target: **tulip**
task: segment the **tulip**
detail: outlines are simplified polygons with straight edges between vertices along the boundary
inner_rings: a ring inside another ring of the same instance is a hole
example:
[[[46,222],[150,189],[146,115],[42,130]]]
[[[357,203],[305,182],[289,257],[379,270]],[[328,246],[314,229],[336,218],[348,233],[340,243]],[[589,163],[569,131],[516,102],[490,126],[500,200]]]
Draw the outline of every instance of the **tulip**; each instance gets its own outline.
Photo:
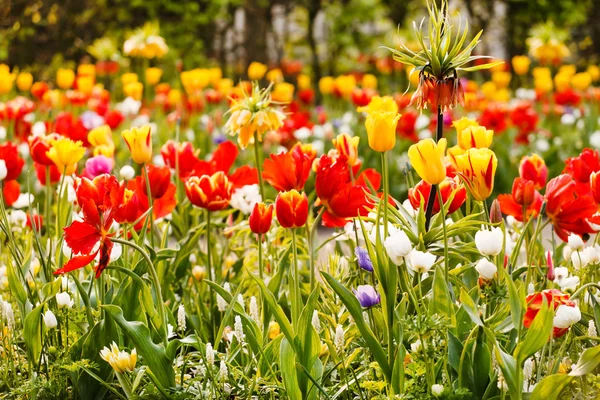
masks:
[[[584,244],[583,240],[580,235],[574,234],[573,233],[568,236],[568,244],[570,248],[574,251],[578,251],[583,250],[584,246]]]
[[[501,205],[498,199],[494,199],[490,208],[490,222],[494,224],[497,224],[503,221]]]
[[[274,68],[266,73],[266,80],[270,82],[277,83],[282,83],[284,78],[283,79],[283,74],[282,70],[278,68]]]
[[[592,172],[590,175],[590,185],[592,192],[593,195],[596,202],[600,204],[600,179],[598,179],[600,176],[600,171],[596,172]]]
[[[147,68],[145,71],[145,80],[148,85],[154,86],[159,83],[163,73],[162,69],[155,67],[150,67],[152,68]]]
[[[249,79],[252,80],[261,80],[264,76],[267,71],[267,66],[264,64],[257,62],[252,62],[248,67],[247,74]]]
[[[453,196],[452,201],[447,210],[447,214],[451,214],[455,212],[463,205],[466,200],[466,189],[460,182],[458,177],[452,178],[448,177],[439,184],[439,189],[442,197],[442,201],[445,205],[452,195]],[[409,188],[408,195],[408,199],[413,209],[419,209],[422,202],[426,210],[427,209],[428,199],[431,189],[431,185],[422,180],[413,188]],[[440,206],[438,196],[434,197],[433,214],[437,214],[440,210]]]
[[[355,249],[355,255],[357,259],[358,266],[362,269],[369,272],[373,272],[373,265],[369,255],[368,251],[362,247],[357,246]]]
[[[124,87],[128,84],[134,82],[138,82],[138,75],[135,73],[124,73],[121,77],[121,82],[123,87]]]
[[[397,230],[392,233],[386,238],[384,242],[384,246],[388,255],[392,261],[396,265],[400,265],[405,257],[412,251],[412,244],[405,232],[401,230]]]
[[[253,233],[258,234],[264,234],[268,232],[271,226],[272,221],[273,207],[272,205],[267,205],[262,202],[260,203],[256,203],[249,217],[249,223],[250,229]]]
[[[55,298],[58,306],[60,308],[69,308],[73,306],[74,302],[71,298],[68,292],[62,292],[57,294],[56,294]]]
[[[494,184],[494,180],[497,164],[497,159],[495,153],[487,148],[479,149],[471,148],[463,155],[457,156],[456,160],[459,173],[463,176],[466,181],[474,200],[483,201],[489,197],[493,190]]]
[[[102,155],[111,159],[114,155],[115,149],[115,145],[113,141],[112,133],[111,129],[109,125],[102,125],[89,131],[87,136],[89,144],[94,147],[93,152],[95,156]]]
[[[577,305],[573,306],[564,305],[560,305],[557,309],[553,321],[553,328],[563,329],[568,328],[581,320],[581,311]]]
[[[556,289],[550,289],[540,292],[529,294],[526,298],[527,309],[523,319],[523,323],[526,328],[529,328],[537,315],[544,301],[545,301],[555,313],[560,306],[565,306],[571,308],[577,307],[575,302],[569,299],[569,295],[562,292]],[[560,337],[566,333],[572,321],[576,322],[577,312],[576,310],[563,310],[553,330],[553,337],[556,338]]]
[[[346,98],[350,97],[351,94],[356,86],[356,79],[354,75],[343,75],[339,76],[334,79],[334,93],[340,97]]]
[[[152,138],[150,125],[139,128],[133,128],[130,130],[124,130],[121,134],[127,145],[131,153],[131,156],[134,162],[141,164],[149,163],[152,158]]]
[[[229,204],[233,190],[233,185],[228,179],[224,172],[219,171],[212,175],[204,175],[200,177],[195,176],[189,177],[185,183],[185,188],[186,194],[191,203],[196,206],[211,211],[217,211],[225,209]]]
[[[50,142],[51,147],[46,154],[54,163],[60,172],[70,176],[75,170],[77,164],[85,154],[85,149],[82,145],[81,141],[76,142],[64,137],[57,139],[51,139]]]
[[[429,252],[423,252],[413,249],[408,256],[408,267],[415,272],[420,274],[428,272],[433,266],[436,260],[436,256]]]
[[[432,395],[436,397],[440,397],[443,394],[444,390],[444,386],[440,384],[435,384],[431,386],[431,391]]]
[[[499,255],[502,249],[504,242],[504,234],[500,228],[491,228],[491,230],[482,230],[478,231],[475,235],[475,243],[478,250],[482,255],[489,256],[494,256]]]
[[[73,70],[67,69],[59,68],[57,72],[56,80],[57,82],[57,86],[61,89],[66,90],[72,87],[75,80],[75,74]]]
[[[17,75],[16,81],[17,87],[20,91],[29,91],[33,83],[33,77],[31,73],[27,72],[22,72]]]
[[[133,371],[137,362],[137,354],[136,349],[133,349],[130,354],[124,351],[120,351],[118,347],[114,341],[109,348],[105,347],[100,351],[100,355],[102,359],[109,363],[109,364],[115,371],[119,373],[123,373],[127,371]]]
[[[134,99],[135,100],[141,100],[143,95],[143,84],[140,82],[133,82],[129,83],[123,87],[123,91],[126,97],[130,97]]]
[[[274,101],[284,103],[289,103],[293,100],[295,87],[291,84],[286,82],[280,82],[275,85],[271,94]]]
[[[363,89],[367,89],[376,90],[377,88],[377,78],[375,75],[371,74],[365,74],[362,79],[361,84],[361,85]]]
[[[96,73],[96,68],[94,64],[80,64],[77,68],[77,75],[82,76],[84,76],[95,77]]]
[[[517,55],[519,56],[514,56],[512,59],[512,65],[514,73],[518,75],[525,75],[528,71],[531,63],[530,59],[526,56],[522,55]]]
[[[479,274],[480,277],[485,280],[489,280],[493,279],[497,271],[496,265],[485,258],[481,258],[475,266],[475,268]]]
[[[51,329],[56,328],[58,324],[57,319],[53,312],[51,310],[47,310],[43,315],[43,320],[45,325],[47,329]]]
[[[356,290],[353,291],[358,300],[360,304],[363,308],[369,308],[374,306],[380,303],[380,296],[372,285],[359,285]]]
[[[489,130],[484,127],[480,126],[469,126],[462,130],[457,130],[458,142],[459,146],[464,150],[467,150],[471,148],[489,148],[492,142],[494,134],[494,130]]]
[[[358,136],[351,136],[346,133],[342,133],[332,140],[334,146],[340,155],[346,158],[349,166],[353,166],[357,164],[358,158],[358,148],[360,137]]]
[[[306,195],[295,190],[284,192],[280,192],[276,198],[275,207],[277,219],[282,227],[287,228],[297,228],[301,227],[305,224],[308,217],[308,199]]]
[[[202,267],[198,265],[195,265],[192,269],[192,276],[198,281],[202,281],[206,275],[206,268]]]
[[[574,75],[571,79],[571,85],[576,89],[580,91],[585,91],[589,88],[592,83],[592,76],[587,72],[582,72]]]
[[[432,185],[440,184],[446,177],[446,168],[444,160],[444,154],[446,149],[447,141],[443,137],[437,144],[433,139],[429,138],[420,141],[409,148],[408,153],[409,159],[412,166],[423,180]]]
[[[467,128],[472,127],[478,127],[479,125],[476,120],[465,117],[463,117],[459,119],[452,122],[452,126],[456,129],[458,135],[459,133],[459,136],[461,132]]]
[[[331,76],[327,76],[321,78],[318,85],[319,87],[319,91],[324,95],[328,95],[332,93],[333,93],[334,84],[334,80]]]
[[[297,77],[297,85],[299,90],[303,90],[312,88],[311,87],[311,79],[309,75],[301,74]]]
[[[81,76],[76,79],[77,85],[77,90],[87,96],[90,96],[93,90],[94,84],[94,78],[86,76]]]
[[[395,146],[396,140],[396,127],[400,116],[398,113],[398,107],[395,101],[389,96],[382,97],[374,96],[368,106],[358,108],[359,113],[363,111],[367,113],[365,124],[367,132],[369,145],[374,151],[383,152],[390,150]]]

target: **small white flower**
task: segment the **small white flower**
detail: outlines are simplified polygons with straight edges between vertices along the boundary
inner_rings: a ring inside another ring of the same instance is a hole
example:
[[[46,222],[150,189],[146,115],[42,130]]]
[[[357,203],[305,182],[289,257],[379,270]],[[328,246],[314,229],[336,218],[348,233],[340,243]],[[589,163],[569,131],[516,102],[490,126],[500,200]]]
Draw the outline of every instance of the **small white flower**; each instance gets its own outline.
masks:
[[[228,369],[226,364],[222,359],[220,362],[219,370],[219,374],[220,380],[226,380],[228,375]]]
[[[597,337],[598,335],[597,329],[595,323],[593,319],[590,319],[588,323],[588,336],[593,337]]]
[[[246,185],[234,191],[231,197],[230,204],[233,208],[241,211],[242,213],[247,215],[251,213],[256,203],[258,203],[262,201],[258,184],[254,184],[252,185]]]
[[[210,366],[214,365],[215,357],[215,353],[211,344],[212,343],[207,343],[206,346],[206,361],[209,366]]]
[[[129,165],[125,165],[120,169],[119,173],[121,178],[127,181],[134,179],[135,175],[135,170]]]
[[[416,340],[415,342],[411,343],[410,348],[411,346],[411,352],[413,353],[417,353],[422,348],[422,344],[420,340]]]
[[[576,306],[572,307],[565,305],[560,305],[557,309],[554,317],[553,324],[554,327],[561,329],[567,328],[580,321],[581,319],[581,314],[580,309]]]
[[[60,308],[67,307],[65,308],[70,308],[74,305],[74,301],[70,297],[69,293],[65,292],[61,292],[61,293],[56,294],[55,298],[58,306]]]
[[[584,247],[584,243],[582,239],[579,235],[574,234],[570,234],[568,238],[568,246],[574,251],[579,251],[583,249]]]
[[[2,181],[6,178],[8,173],[6,164],[4,160],[0,160],[0,181]]]
[[[185,309],[183,304],[180,304],[178,308],[177,317],[178,329],[181,331],[185,331],[186,327],[186,316]]]
[[[384,246],[388,255],[394,264],[399,265],[403,262],[404,257],[405,257],[411,252],[412,248],[412,244],[410,240],[404,231],[398,230],[386,238],[384,242]]]
[[[334,340],[334,344],[338,353],[341,353],[344,347],[345,343],[344,335],[344,331],[342,326],[338,324],[336,328]]]
[[[318,311],[316,310],[314,310],[311,321],[312,325],[317,332],[318,333],[320,332],[321,328],[320,320],[319,318]]]
[[[533,375],[534,366],[534,362],[533,358],[529,357],[524,363],[523,368],[523,377],[525,381],[529,381],[532,377]]]
[[[489,280],[493,279],[497,271],[496,265],[485,258],[481,258],[478,262],[475,267],[481,278],[486,279],[484,280]]]
[[[29,193],[21,193],[18,198],[12,205],[13,208],[21,209],[24,208],[28,208],[30,204],[33,204],[34,200],[34,195]]]
[[[236,314],[234,321],[234,334],[240,343],[244,342],[245,336],[245,335],[243,331],[243,324],[240,316]]]
[[[559,286],[560,286],[562,291],[574,291],[576,290],[580,283],[580,278],[577,276],[570,276],[565,278],[558,282]]]
[[[46,134],[46,126],[44,122],[40,121],[38,121],[33,125],[31,130],[33,136],[42,136]]]
[[[568,268],[564,267],[558,267],[554,269],[555,277],[554,282],[557,283],[562,280],[568,277],[569,275],[569,273]]]
[[[250,316],[255,322],[260,323],[260,316],[257,303],[257,300],[255,296],[252,296],[250,299],[249,312]]]
[[[503,239],[503,231],[499,228],[491,228],[491,230],[482,230],[478,231],[475,235],[475,243],[477,248],[482,255],[490,256],[494,256],[498,255],[502,251]]]
[[[434,264],[436,260],[436,256],[429,252],[423,252],[413,249],[408,256],[408,262],[407,264],[409,268],[418,273],[426,273],[431,269]]]
[[[569,125],[569,126],[574,124],[576,120],[575,116],[571,114],[567,113],[566,113],[561,116],[561,124],[565,125]]]
[[[576,270],[578,270],[587,266],[587,261],[581,251],[574,251],[571,255],[571,259],[573,266]]]
[[[10,214],[10,221],[13,227],[19,229],[25,228],[27,221],[27,215],[24,211],[18,210],[12,210]]]
[[[431,392],[433,396],[438,397],[442,394],[444,390],[444,386],[440,384],[433,384],[431,388]]]
[[[43,320],[46,327],[46,328],[51,329],[55,328],[58,324],[56,316],[55,316],[50,309],[43,314]]]
[[[600,255],[595,247],[587,247],[583,249],[582,253],[582,257],[586,260],[586,264],[598,264],[600,261]]]
[[[374,244],[376,244],[377,240],[377,225],[374,225],[371,230],[368,236],[369,236],[369,240]],[[384,229],[383,221],[379,225],[379,236],[381,241],[384,242],[386,238],[384,234],[385,230]],[[388,224],[388,236],[394,235],[398,230],[393,224],[389,223]]]

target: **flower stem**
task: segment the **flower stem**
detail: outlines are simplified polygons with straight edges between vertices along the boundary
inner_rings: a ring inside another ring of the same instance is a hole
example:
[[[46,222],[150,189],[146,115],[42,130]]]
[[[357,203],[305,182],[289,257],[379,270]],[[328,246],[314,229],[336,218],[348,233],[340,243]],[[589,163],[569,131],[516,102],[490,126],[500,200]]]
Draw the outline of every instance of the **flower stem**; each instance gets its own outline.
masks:
[[[148,204],[150,209],[149,218],[150,224],[149,222],[150,230],[150,240],[152,247],[154,247],[154,243],[153,220],[153,201],[150,183],[146,164],[142,165],[142,170],[146,186],[146,190],[148,199]]]
[[[207,265],[209,280],[214,282],[213,276],[211,250],[212,250],[211,235],[211,211],[206,210],[206,230],[207,252]],[[209,291],[210,311],[211,319],[214,311],[214,304],[215,300],[212,290]],[[213,336],[216,336],[216,332],[213,332]],[[217,327],[214,325],[213,329]]]
[[[299,319],[300,295],[298,267],[297,252],[296,234],[295,229],[291,229],[292,233],[293,264],[293,273],[292,275],[293,283],[291,286],[292,294],[291,292],[292,302],[292,322],[294,327],[297,327],[298,317]]]
[[[389,174],[387,160],[386,156],[386,152],[382,152],[381,155],[382,166],[383,190],[383,201],[384,223],[384,241],[388,236],[388,210],[389,188]]]
[[[310,282],[311,293],[314,288],[315,282],[315,272],[314,270],[315,254],[313,254],[314,250],[314,236],[325,210],[325,207],[321,207],[321,208],[313,222],[312,227],[308,230],[308,219],[306,224],[307,231],[307,235],[309,254]]]
[[[440,210],[442,222],[444,247],[444,275],[447,285],[448,283],[449,264],[448,255],[448,241],[446,225],[446,216],[444,210],[444,205],[442,196],[441,191],[438,186],[437,190],[438,200],[440,206]]]
[[[263,202],[265,199],[262,174],[262,165],[260,157],[260,152],[259,145],[258,134],[256,131],[254,134],[254,150],[255,162],[258,175],[259,187],[260,194]]]
[[[431,187],[427,204],[426,213],[425,230],[428,231],[430,223],[433,213],[433,206],[435,199],[437,189],[437,185],[432,185]],[[438,105],[437,114],[436,144],[443,136],[443,116],[442,107]]]
[[[258,255],[259,272],[259,276],[263,281],[263,264],[262,243],[262,234],[257,234],[256,237],[257,237]]]
[[[124,375],[115,370],[115,374],[124,392],[127,399],[129,399],[133,398],[133,396],[130,382],[129,381]]]

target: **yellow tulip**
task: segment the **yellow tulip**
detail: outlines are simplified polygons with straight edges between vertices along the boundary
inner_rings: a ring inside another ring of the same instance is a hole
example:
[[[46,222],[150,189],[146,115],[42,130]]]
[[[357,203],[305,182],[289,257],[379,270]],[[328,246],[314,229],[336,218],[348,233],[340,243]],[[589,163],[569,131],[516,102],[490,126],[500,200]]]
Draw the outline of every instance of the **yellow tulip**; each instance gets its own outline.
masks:
[[[456,157],[457,157],[466,153],[466,150],[462,149],[458,144],[447,149],[447,158],[454,168],[457,169],[457,164]]]
[[[559,67],[558,74],[564,74],[567,76],[571,77],[576,74],[576,66],[571,64],[566,64]]]
[[[283,74],[281,70],[282,69],[276,68],[267,72],[266,77],[267,80],[271,82],[280,83],[278,82],[283,82]]]
[[[517,55],[519,56],[514,56],[512,59],[512,65],[514,73],[518,75],[526,75],[530,67],[531,62],[529,58],[527,56],[521,55]]]
[[[571,79],[571,85],[576,89],[580,91],[585,91],[589,88],[592,83],[592,75],[587,72],[582,72],[574,75]]]
[[[492,80],[497,87],[500,88],[505,88],[509,85],[511,80],[511,76],[510,72],[502,71],[497,71],[492,73]]]
[[[115,147],[113,140],[111,128],[107,125],[103,125],[93,129],[88,132],[88,141],[90,145],[94,147],[94,156],[100,155],[100,154],[110,158],[114,157]]]
[[[332,93],[333,92],[334,84],[334,79],[329,76],[328,76],[320,78],[318,86],[319,86],[319,91],[324,95],[328,95]]]
[[[130,97],[136,100],[141,100],[143,95],[143,84],[140,82],[131,82],[124,86],[123,91],[125,95],[125,96]]]
[[[369,104],[365,107],[359,107],[358,111],[367,113],[365,124],[367,132],[369,145],[374,151],[383,152],[390,150],[395,146],[396,140],[396,128],[400,115],[398,112],[398,107],[394,99],[388,96],[382,97],[378,96],[374,96]]]
[[[207,69],[208,73],[209,80],[214,89],[215,88],[216,88],[222,78],[222,72],[221,68],[217,67],[213,67],[215,68],[211,68]]]
[[[171,89],[168,93],[167,97],[167,101],[170,106],[172,107],[176,106],[180,104],[182,99],[182,94],[181,90],[177,89]]]
[[[80,64],[77,69],[77,75],[82,76],[84,76],[95,77],[96,73],[96,68],[94,64]]]
[[[474,127],[479,126],[479,125],[476,120],[465,117],[461,117],[460,119],[453,121],[452,126],[457,130],[457,134],[459,134],[465,129],[472,126]]]
[[[119,373],[123,373],[127,371],[133,371],[137,362],[137,353],[135,348],[129,353],[124,351],[120,351],[118,347],[114,341],[109,348],[105,347],[100,351],[100,355],[102,359],[109,363],[109,364],[115,371]]]
[[[233,89],[234,84],[233,80],[228,78],[224,78],[220,80],[219,81],[216,87],[220,94],[224,96],[228,96],[230,94],[232,87]]]
[[[488,100],[494,100],[498,89],[495,83],[491,81],[490,81],[483,83],[481,86],[481,91],[484,97]]]
[[[570,84],[571,79],[571,75],[567,73],[561,73],[559,72],[554,78],[554,84],[556,88],[557,91],[561,92],[568,88]]]
[[[465,150],[472,148],[489,148],[492,142],[494,134],[494,130],[489,130],[484,127],[480,126],[470,126],[460,131],[457,131],[457,135],[458,143],[461,148]]]
[[[371,89],[376,90],[377,88],[377,84],[378,82],[376,76],[372,74],[365,74],[363,77],[361,82],[362,88],[367,89]]]
[[[124,73],[121,77],[121,82],[123,87],[124,87],[128,84],[133,82],[137,82],[138,80],[138,75],[135,73],[130,73],[132,72],[128,73]]]
[[[1,65],[0,63],[0,75],[5,75],[10,74],[10,67],[6,64],[2,63]]]
[[[311,80],[310,76],[304,74],[300,74],[297,78],[297,85],[299,90],[307,89],[311,87]]]
[[[493,190],[495,174],[497,166],[497,159],[495,154],[492,150],[485,148],[476,149],[471,147],[465,154],[456,157],[457,168],[462,177],[466,180],[469,190],[475,200],[482,201],[486,200],[491,194]]]
[[[77,163],[81,160],[85,153],[85,149],[82,145],[82,141],[74,141],[66,137],[62,137],[58,139],[49,140],[51,146],[49,150],[46,154],[54,163],[59,171],[67,175],[71,175],[75,171]]]
[[[598,66],[594,65],[590,65],[589,67],[588,65],[587,71],[590,75],[591,76],[593,81],[595,82],[599,80],[600,78],[600,69]]]
[[[288,103],[293,100],[295,86],[290,83],[285,82],[281,82],[276,84],[271,94],[274,101],[279,102]]]
[[[0,73],[0,94],[4,94],[8,93],[12,90],[13,86],[14,78],[15,78],[13,74],[7,73]]]
[[[82,76],[77,78],[77,90],[82,93],[88,96],[91,95],[94,85],[94,78],[87,76]]]
[[[145,79],[147,84],[153,86],[159,83],[163,73],[162,69],[155,67],[150,67],[152,68],[147,68],[145,71]]]
[[[75,74],[73,70],[60,68],[58,69],[56,78],[58,87],[61,89],[66,90],[71,88],[75,80]]]
[[[335,78],[334,82],[334,86],[338,93],[343,97],[348,98],[356,87],[356,78],[352,75],[342,75]]]
[[[247,74],[249,79],[252,80],[261,80],[264,76],[267,71],[267,66],[264,64],[257,62],[252,62],[248,67]]]
[[[420,178],[432,185],[440,184],[446,178],[445,153],[447,142],[443,137],[437,144],[431,137],[420,141],[409,148],[408,153],[409,159],[412,166],[416,171]]]
[[[33,77],[31,73],[27,72],[23,72],[19,73],[16,80],[17,86],[20,91],[29,91],[33,83]]]
[[[127,145],[131,153],[131,156],[134,162],[141,164],[149,163],[152,158],[152,139],[150,126],[145,126],[138,128],[133,128],[130,130],[124,130],[121,134]]]

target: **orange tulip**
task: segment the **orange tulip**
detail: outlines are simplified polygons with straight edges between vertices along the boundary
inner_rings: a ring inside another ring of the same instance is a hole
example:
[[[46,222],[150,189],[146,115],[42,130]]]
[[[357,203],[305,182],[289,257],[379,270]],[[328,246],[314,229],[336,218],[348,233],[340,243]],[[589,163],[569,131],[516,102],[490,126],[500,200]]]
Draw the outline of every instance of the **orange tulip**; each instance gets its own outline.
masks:
[[[277,218],[281,226],[285,228],[297,228],[301,227],[306,223],[308,216],[308,199],[305,193],[302,194],[295,190],[285,192],[281,192],[277,197],[275,204]]]
[[[195,176],[189,177],[185,184],[185,188],[186,194],[191,203],[196,206],[211,211],[218,211],[227,208],[233,191],[233,185],[222,170],[211,175],[204,175],[200,177]]]
[[[254,208],[249,217],[249,225],[252,232],[256,234],[264,234],[268,232],[271,226],[272,220],[273,209],[273,205],[267,205],[262,202],[255,204]]]

